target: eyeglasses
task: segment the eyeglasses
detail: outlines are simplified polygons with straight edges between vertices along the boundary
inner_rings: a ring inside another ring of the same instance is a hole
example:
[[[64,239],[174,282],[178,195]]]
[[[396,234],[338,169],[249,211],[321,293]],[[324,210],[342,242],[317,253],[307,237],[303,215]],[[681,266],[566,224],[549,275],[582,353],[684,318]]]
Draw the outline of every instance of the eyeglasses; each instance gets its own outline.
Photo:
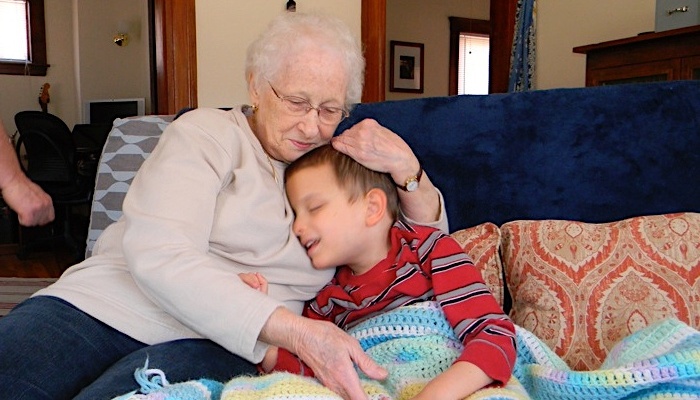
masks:
[[[286,106],[290,114],[294,116],[304,116],[312,109],[317,112],[320,122],[327,125],[334,125],[340,123],[343,119],[348,117],[349,115],[348,111],[343,108],[321,106],[315,107],[307,100],[303,98],[295,96],[284,96],[279,94],[268,80],[268,83],[276,97],[280,99]]]

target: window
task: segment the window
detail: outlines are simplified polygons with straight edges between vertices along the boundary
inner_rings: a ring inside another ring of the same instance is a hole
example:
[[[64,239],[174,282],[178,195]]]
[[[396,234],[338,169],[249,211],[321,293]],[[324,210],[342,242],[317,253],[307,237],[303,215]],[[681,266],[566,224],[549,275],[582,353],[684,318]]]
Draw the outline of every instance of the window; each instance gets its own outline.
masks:
[[[458,76],[457,94],[489,94],[489,39],[488,35],[461,33],[459,39],[459,53]]]
[[[0,74],[45,76],[47,68],[44,11],[44,0],[0,0]]]
[[[450,54],[449,95],[466,94],[489,94],[490,61],[490,21],[454,17],[449,17],[450,25]]]
[[[0,0],[0,59],[25,62],[28,58],[28,50],[26,41],[27,25],[27,14],[26,5],[23,1],[9,0]]]

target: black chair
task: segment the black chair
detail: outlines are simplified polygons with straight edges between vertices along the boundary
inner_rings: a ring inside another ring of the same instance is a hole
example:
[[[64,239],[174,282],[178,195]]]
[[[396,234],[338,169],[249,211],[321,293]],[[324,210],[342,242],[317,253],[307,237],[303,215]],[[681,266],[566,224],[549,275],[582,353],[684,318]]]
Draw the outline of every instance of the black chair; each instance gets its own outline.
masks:
[[[84,252],[85,238],[75,239],[72,224],[74,207],[90,204],[93,192],[94,176],[85,176],[79,173],[79,166],[76,157],[76,148],[71,131],[65,123],[55,115],[38,111],[23,111],[15,114],[15,121],[19,134],[19,138],[16,144],[16,151],[19,159],[27,162],[20,162],[27,176],[51,196],[56,212],[56,219],[52,225],[51,236],[42,238],[36,242],[62,238],[75,254],[76,261],[81,259]],[[21,227],[19,234],[19,242],[18,257],[25,258],[29,247],[37,243],[31,243],[29,232],[38,229]],[[55,232],[56,225],[62,222],[62,229],[59,233]],[[24,148],[24,154],[20,151]]]

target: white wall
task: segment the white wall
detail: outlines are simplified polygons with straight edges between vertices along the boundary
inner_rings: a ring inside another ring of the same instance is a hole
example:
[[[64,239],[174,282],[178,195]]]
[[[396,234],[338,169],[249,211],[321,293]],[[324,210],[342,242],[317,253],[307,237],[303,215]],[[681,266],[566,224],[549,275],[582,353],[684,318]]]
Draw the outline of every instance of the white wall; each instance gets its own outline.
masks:
[[[260,1],[240,0],[196,0],[198,105],[209,107],[228,107],[249,102],[244,73],[245,54],[248,46],[276,15],[285,11],[286,0],[264,0]],[[346,22],[359,39],[361,35],[361,0],[298,0],[296,9],[300,12],[319,11],[334,15]]]
[[[51,66],[46,77],[0,75],[0,116],[11,134],[15,129],[13,118],[17,111],[40,108],[37,99],[43,82],[51,83],[49,111],[58,115],[70,126],[80,122],[81,98],[94,97],[149,97],[147,39],[145,10],[146,0],[123,0],[119,2],[107,2],[103,0],[45,0],[48,60]],[[585,85],[585,56],[571,52],[573,47],[633,36],[654,29],[655,0],[599,0],[575,1],[539,0],[537,4],[537,44],[536,88],[580,87]],[[245,48],[276,14],[284,10],[285,0],[197,0],[198,91],[200,106],[228,106],[248,102],[243,71]],[[387,39],[426,43],[426,70],[438,72],[425,74],[426,95],[447,95],[448,37],[449,27],[446,16],[467,13],[463,16],[487,19],[489,14],[480,5],[486,0],[388,0]],[[317,9],[339,16],[360,36],[361,0],[300,0],[297,7],[302,11]],[[110,42],[119,19],[134,20],[131,16],[142,12],[141,31],[138,40],[133,38],[128,47],[120,48]],[[415,97],[409,94],[390,93],[387,86],[387,99]],[[393,16],[405,9],[412,12],[396,20]]]
[[[574,47],[634,36],[640,33],[654,30],[655,6],[656,0],[594,0],[582,1],[538,0],[536,18],[536,54],[535,89],[565,87],[585,87],[585,55],[572,53]],[[387,0],[387,40],[397,40],[424,43],[426,60],[425,94],[414,94],[389,92],[388,71],[389,62],[387,61],[387,81],[386,100],[433,96],[443,96],[448,94],[449,32],[448,16],[458,16],[479,19],[489,19],[489,0]],[[389,50],[387,42],[387,60],[389,59]]]
[[[573,47],[633,36],[654,29],[655,0],[599,0],[577,1],[537,0],[537,45],[535,87],[539,89],[562,87],[581,87],[585,85],[585,55],[572,53]],[[459,16],[478,19],[489,19],[489,0],[387,0],[387,49],[386,96],[387,100],[426,96],[442,96],[448,93],[449,33],[448,16]],[[243,72],[246,45],[266,26],[269,19],[284,9],[285,0],[252,2],[240,0],[197,0],[198,91],[200,106],[228,106],[247,101]],[[424,43],[426,62],[425,91],[422,95],[388,92],[389,40],[395,40]],[[360,0],[304,0],[296,2],[299,10],[321,9],[345,19],[360,34],[361,7]]]
[[[41,110],[37,98],[44,82],[50,83],[50,101],[47,111],[58,116],[71,128],[77,123],[81,123],[82,100],[124,97],[145,97],[147,106],[150,101],[150,74],[149,70],[147,0],[122,0],[118,1],[90,0],[44,0],[47,43],[47,58],[50,66],[45,77],[0,75],[0,115],[10,135],[15,131],[14,115],[21,110]],[[131,40],[127,47],[117,47],[112,40],[122,20],[130,28]]]
[[[146,0],[122,0],[118,1],[90,0],[79,0],[77,9],[77,57],[76,66],[78,97],[79,104],[89,100],[121,98],[145,98],[147,114],[150,110],[150,76],[148,22],[148,5]],[[113,36],[122,29],[128,32],[128,44],[120,47],[113,43]],[[79,110],[82,116],[82,105]]]
[[[420,97],[443,96],[448,94],[449,74],[449,38],[450,30],[448,17],[453,16],[485,20],[489,20],[489,0],[412,0],[387,0],[387,27],[386,38],[387,42],[385,78],[386,84],[386,100],[395,100]],[[424,90],[422,94],[389,92],[390,40],[423,43],[425,63]]]
[[[40,110],[37,98],[44,82],[51,83],[49,111],[63,119],[69,127],[82,122],[82,104],[83,100],[124,97],[144,97],[149,111],[150,95],[150,79],[148,45],[147,0],[122,0],[118,2],[99,0],[45,0],[47,40],[47,56],[50,66],[46,77],[0,75],[0,116],[10,134],[15,131],[14,116],[19,110]],[[277,13],[284,12],[286,0],[269,1],[227,0],[196,0],[198,61],[198,101],[201,106],[230,106],[247,102],[247,94],[244,77],[244,59],[247,46]],[[296,7],[300,12],[318,10],[337,16],[346,22],[359,38],[361,34],[361,0],[301,0]],[[112,39],[122,21],[131,29],[129,46],[123,47],[114,46]]]
[[[574,47],[635,36],[643,32],[653,31],[655,24],[655,8],[656,0],[593,0],[581,1],[537,0],[536,41],[537,45],[535,78],[537,89],[543,89],[563,87],[585,87],[585,55],[571,52]]]

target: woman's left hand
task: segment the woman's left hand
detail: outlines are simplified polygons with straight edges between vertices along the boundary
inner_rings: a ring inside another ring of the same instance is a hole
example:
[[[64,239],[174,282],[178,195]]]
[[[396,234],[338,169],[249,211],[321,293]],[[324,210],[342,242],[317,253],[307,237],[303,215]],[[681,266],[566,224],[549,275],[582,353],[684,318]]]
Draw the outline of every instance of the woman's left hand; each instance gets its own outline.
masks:
[[[335,149],[351,157],[366,167],[377,171],[389,173],[395,183],[404,184],[408,178],[417,175],[422,166],[408,144],[398,135],[372,119],[365,119],[350,128],[332,139],[331,143]],[[426,173],[422,174],[418,190],[411,192],[398,190],[402,211],[405,216],[418,223],[429,224],[448,232],[449,228],[441,206],[440,196]]]
[[[331,143],[335,149],[348,155],[369,169],[390,173],[395,182],[401,182],[409,176],[416,174],[420,167],[420,163],[407,143],[393,132],[372,119],[365,119],[345,131],[340,135],[333,138]]]

